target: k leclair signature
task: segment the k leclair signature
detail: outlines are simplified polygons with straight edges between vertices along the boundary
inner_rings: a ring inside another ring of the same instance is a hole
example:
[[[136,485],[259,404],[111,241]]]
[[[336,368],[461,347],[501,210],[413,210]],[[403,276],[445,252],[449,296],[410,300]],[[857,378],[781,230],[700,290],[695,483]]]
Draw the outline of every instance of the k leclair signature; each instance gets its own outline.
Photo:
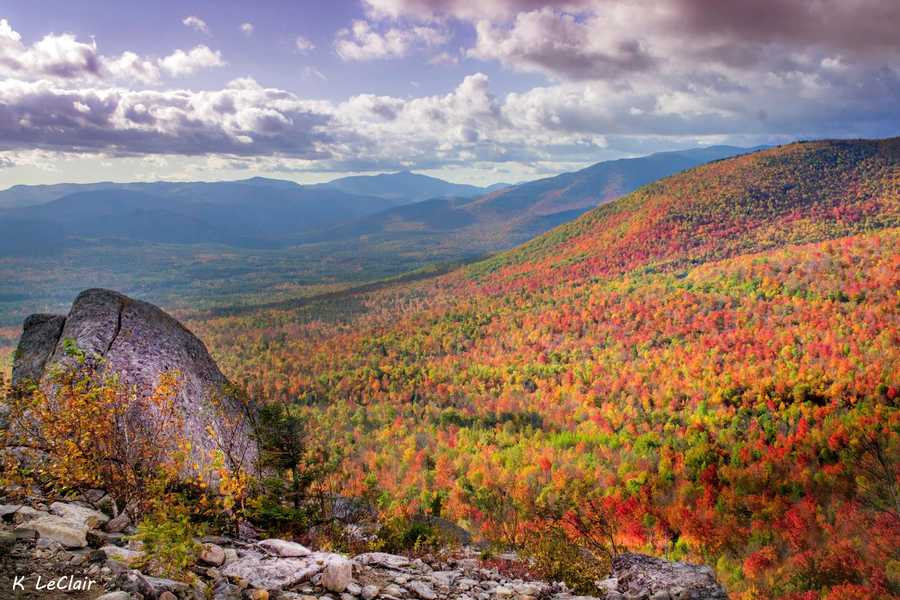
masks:
[[[91,590],[93,586],[97,584],[96,580],[85,577],[79,577],[72,575],[65,575],[57,577],[46,578],[41,575],[33,575],[18,575],[13,577],[12,590],[17,590],[24,591],[33,578],[33,584],[32,589],[42,591],[87,591]]]

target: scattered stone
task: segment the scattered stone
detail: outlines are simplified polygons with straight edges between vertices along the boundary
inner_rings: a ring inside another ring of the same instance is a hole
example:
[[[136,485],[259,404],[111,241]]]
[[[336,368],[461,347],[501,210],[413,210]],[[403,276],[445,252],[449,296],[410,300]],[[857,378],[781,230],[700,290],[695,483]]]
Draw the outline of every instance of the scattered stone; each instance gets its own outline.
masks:
[[[407,557],[380,552],[372,552],[358,555],[353,559],[359,564],[371,566],[379,566],[394,569],[398,569],[409,566],[410,561]]]
[[[276,558],[247,555],[232,563],[225,566],[222,570],[222,575],[246,582],[250,587],[273,590],[278,590],[295,585],[322,571],[322,566],[317,561],[300,558]]]
[[[79,523],[91,529],[95,529],[105,524],[110,520],[108,516],[98,511],[75,504],[69,503],[55,502],[50,505],[50,512],[67,520]]]
[[[351,581],[346,588],[346,592],[354,596],[359,596],[362,590],[362,588],[357,584]]]
[[[461,575],[455,571],[434,571],[429,574],[431,579],[439,585],[445,587],[450,587],[454,580]]]
[[[29,506],[19,505],[3,505],[7,507],[13,506],[14,510],[3,515],[3,520],[9,520],[11,519],[14,524],[22,524],[41,517],[49,516],[48,511],[38,510]]]
[[[280,539],[266,539],[256,543],[256,545],[263,550],[273,555],[284,558],[293,557],[303,557],[311,555],[312,551],[300,544]]]
[[[380,591],[379,587],[375,585],[367,585],[362,588],[361,593],[361,597],[365,600],[372,600],[377,597]]]
[[[132,523],[126,511],[122,511],[119,515],[109,520],[104,527],[105,531],[109,533],[118,533],[122,531]]]
[[[727,600],[727,595],[709,567],[669,561],[639,554],[625,553],[613,560],[611,577],[600,582],[598,587],[608,591],[607,596],[611,597],[613,591],[626,598],[631,597],[651,598],[653,600],[668,600],[672,597],[676,600]]]
[[[81,548],[87,546],[87,535],[88,527],[80,523],[70,521],[54,515],[48,515],[29,521],[29,527],[37,531],[40,537],[54,541],[68,548]]]
[[[95,600],[130,600],[131,596],[128,592],[123,591],[114,591],[104,594]]]
[[[178,600],[176,596],[171,592],[167,590],[165,590],[159,595],[158,600]]]
[[[420,581],[412,581],[406,586],[411,590],[420,598],[423,600],[434,600],[438,597],[431,586],[424,582]]]
[[[205,543],[202,547],[199,558],[202,562],[215,566],[219,566],[223,564],[226,558],[224,549],[220,546],[212,543]]]
[[[216,583],[213,587],[212,593],[213,600],[241,600],[241,589],[237,586],[229,583],[223,580]]]
[[[249,600],[269,600],[269,592],[264,589],[250,589],[247,595]]]
[[[505,600],[513,597],[514,593],[513,590],[507,587],[501,585],[494,588],[494,594],[497,598],[501,600]]]
[[[345,591],[352,580],[352,564],[348,559],[335,555],[326,562],[323,573],[322,581],[322,585],[330,591],[338,593]]]
[[[89,545],[93,547],[101,547],[107,545],[118,545],[122,540],[124,536],[122,533],[108,533],[104,531],[95,529],[89,529],[87,533],[87,540]]]

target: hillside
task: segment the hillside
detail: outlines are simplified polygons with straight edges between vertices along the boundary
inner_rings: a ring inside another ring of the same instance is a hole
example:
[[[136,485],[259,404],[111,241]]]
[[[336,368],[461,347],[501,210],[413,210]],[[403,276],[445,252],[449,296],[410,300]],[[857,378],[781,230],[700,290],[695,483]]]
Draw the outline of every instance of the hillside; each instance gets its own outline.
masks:
[[[304,186],[288,181],[258,177],[228,182],[173,182],[70,184],[14,187],[0,193],[0,327],[17,325],[32,310],[61,311],[85,286],[117,289],[172,308],[201,310],[296,301],[319,293],[368,283],[439,263],[453,263],[508,249],[584,212],[601,200],[609,200],[646,182],[706,161],[746,150],[716,146],[601,163],[582,171],[502,189],[467,187],[409,172],[339,179],[327,184]],[[0,331],[0,347],[13,343],[15,338]],[[452,198],[431,196],[452,193]]]
[[[431,198],[427,201],[398,207],[321,232],[313,232],[303,239],[359,241],[369,245],[405,243],[446,253],[452,248],[457,255],[470,256],[507,249],[570,220],[599,205],[611,201],[648,183],[704,163],[756,150],[726,146],[712,146],[705,148],[658,153],[643,157],[600,162],[582,170],[499,189],[472,198],[458,197]]]
[[[735,598],[887,598],[900,592],[900,518],[896,504],[900,474],[900,361],[896,297],[900,287],[900,138],[887,140],[798,143],[700,166],[643,188],[504,254],[431,280],[322,299],[292,310],[274,310],[193,322],[228,375],[258,397],[289,401],[330,435],[330,444],[345,451],[344,493],[376,498],[385,514],[437,513],[488,539],[524,547],[561,536],[571,544],[621,547],[710,564]]]

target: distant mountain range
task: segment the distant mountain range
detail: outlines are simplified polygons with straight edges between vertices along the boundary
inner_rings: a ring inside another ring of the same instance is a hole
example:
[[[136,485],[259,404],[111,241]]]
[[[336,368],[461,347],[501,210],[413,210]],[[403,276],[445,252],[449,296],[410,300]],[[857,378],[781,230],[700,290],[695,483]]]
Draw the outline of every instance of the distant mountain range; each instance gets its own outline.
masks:
[[[344,240],[361,239],[371,243],[417,238],[424,244],[440,245],[456,244],[476,254],[508,248],[579,216],[590,209],[618,198],[656,180],[705,163],[759,150],[765,147],[745,148],[729,146],[713,146],[704,148],[658,153],[643,157],[601,162],[581,170],[500,189],[472,198],[436,198],[396,207],[342,224],[332,229],[305,234],[302,238],[306,241]]]
[[[309,186],[316,189],[331,189],[353,194],[372,196],[393,200],[403,204],[441,197],[476,197],[495,190],[510,186],[502,183],[486,187],[480,187],[463,184],[456,184],[432,177],[407,171],[397,173],[368,176],[354,176],[337,179],[326,183]]]
[[[258,177],[234,182],[176,182],[65,184],[13,187],[0,193],[0,254],[28,255],[53,253],[74,240],[112,238],[137,242],[178,243],[219,243],[238,247],[261,248],[291,244],[291,237],[304,232],[315,231],[401,205],[440,195],[478,196],[492,189],[451,183],[432,177],[403,172],[395,174],[344,178],[329,183],[305,186],[293,182]]]
[[[210,243],[243,248],[274,248],[306,243],[356,243],[364,253],[374,245],[389,246],[443,259],[461,257],[508,248],[652,181],[712,160],[724,158],[752,150],[727,146],[716,146],[599,163],[580,171],[513,186],[502,184],[485,188],[453,183],[407,171],[383,175],[347,177],[323,184],[307,185],[259,177],[233,182],[173,182],[66,184],[13,187],[0,193],[0,255],[28,256],[54,254],[69,245],[99,240],[135,243],[189,244]]]

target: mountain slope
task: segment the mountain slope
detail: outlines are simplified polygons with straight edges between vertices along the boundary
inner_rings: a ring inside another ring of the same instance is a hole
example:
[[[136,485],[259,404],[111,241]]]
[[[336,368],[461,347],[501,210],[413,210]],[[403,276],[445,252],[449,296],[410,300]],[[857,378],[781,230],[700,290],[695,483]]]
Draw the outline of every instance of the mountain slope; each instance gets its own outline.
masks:
[[[11,251],[26,255],[36,246],[61,248],[66,238],[116,238],[131,242],[154,242],[183,244],[218,243],[242,247],[275,247],[289,243],[294,235],[307,230],[331,226],[345,219],[374,213],[393,205],[392,201],[375,197],[352,195],[336,190],[313,190],[287,182],[251,181],[245,182],[131,184],[125,187],[104,187],[71,193],[58,199],[32,206],[0,210],[0,229],[16,227],[16,223],[29,223],[35,232],[50,228],[60,229],[55,238],[26,239]]]
[[[710,564],[735,598],[883,598],[895,594],[900,527],[895,505],[900,463],[900,317],[895,300],[900,286],[900,138],[888,140],[798,143],[705,165],[649,185],[505,254],[432,280],[312,302],[301,308],[194,322],[227,372],[256,395],[290,402],[327,432],[326,443],[345,452],[344,493],[378,498],[381,509],[396,516],[434,511],[497,543],[535,549],[548,540],[610,550],[608,543]]]
[[[469,255],[505,249],[572,219],[598,205],[608,202],[650,182],[709,161],[755,150],[724,146],[714,146],[706,148],[653,154],[645,157],[601,162],[583,170],[500,189],[474,198],[436,198],[424,203],[396,207],[325,232],[311,234],[310,240],[338,239],[349,240],[364,237],[368,243],[389,243],[399,239],[410,239],[425,247],[458,248]]]
[[[481,195],[490,190],[476,186],[452,183],[436,178],[407,171],[369,176],[353,176],[341,178],[311,187],[318,189],[336,189],[347,193],[368,195],[393,200],[399,203],[412,203],[439,197],[472,197]]]

